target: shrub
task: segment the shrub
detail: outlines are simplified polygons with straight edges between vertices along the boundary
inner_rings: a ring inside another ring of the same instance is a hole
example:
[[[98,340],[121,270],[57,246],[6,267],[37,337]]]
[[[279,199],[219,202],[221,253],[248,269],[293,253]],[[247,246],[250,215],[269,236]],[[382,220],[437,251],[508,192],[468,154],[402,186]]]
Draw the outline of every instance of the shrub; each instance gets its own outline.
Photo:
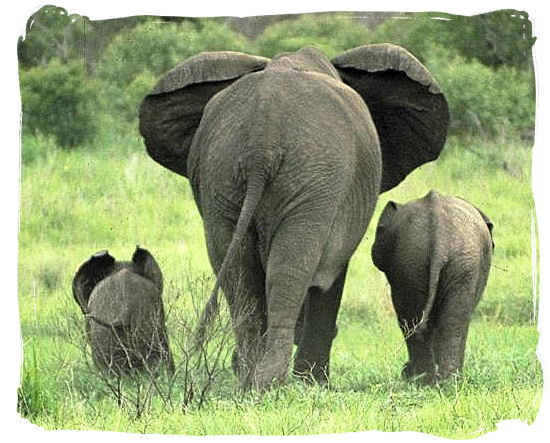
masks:
[[[468,61],[462,57],[443,48],[433,47],[426,61],[426,65],[439,82],[448,100],[451,113],[451,133],[463,136],[507,137],[528,131],[534,127],[535,119],[535,83],[530,73],[506,66],[495,69],[489,67],[476,60]]]
[[[387,20],[378,26],[373,32],[371,38],[371,43],[383,43],[388,42],[399,45],[404,47],[424,63],[430,53],[434,44],[449,47],[451,40],[446,26],[447,22],[433,19],[433,14],[427,13],[419,13],[397,19],[393,18]]]
[[[338,53],[357,46],[368,43],[369,31],[365,26],[352,19],[348,14],[307,14],[296,20],[285,20],[267,27],[263,34],[255,41],[256,53],[268,57],[272,57],[280,52],[297,50],[306,45],[313,45],[323,51],[327,56],[332,57]]]
[[[452,38],[454,47],[464,56],[468,58],[475,58],[484,64],[495,68],[506,65],[524,69],[528,69],[532,66],[531,49],[535,39],[532,35],[532,25],[526,12],[511,10],[500,10],[471,17],[465,16],[454,16],[452,22]]]
[[[23,131],[32,134],[42,133],[53,137],[58,145],[64,147],[72,147],[89,142],[95,136],[94,111],[96,91],[84,74],[83,68],[79,62],[64,64],[55,59],[45,67],[35,67],[27,71],[20,71],[20,82],[22,101],[22,115]]]
[[[247,51],[247,41],[233,32],[226,25],[211,19],[184,21],[180,23],[149,22],[141,24],[130,30],[122,32],[116,36],[103,55],[95,70],[94,74],[101,83],[102,108],[115,118],[130,122],[136,118],[140,101],[154,84],[155,79],[185,59],[202,51],[224,50]]]
[[[72,58],[80,58],[86,49],[87,39],[86,33],[90,30],[85,27],[88,23],[87,18],[74,14],[69,15],[66,9],[59,7],[47,5],[31,15],[27,22],[24,38],[20,36],[17,46],[18,58],[22,67],[28,68],[39,65],[44,66],[53,59],[57,58],[67,61]]]
[[[405,47],[423,61],[427,58],[434,44],[454,49],[463,57],[468,60],[477,60],[488,66],[495,68],[505,65],[523,69],[532,69],[531,48],[534,42],[531,23],[528,19],[528,13],[511,10],[501,10],[474,16],[465,16],[437,13],[419,13],[409,14],[399,19],[389,19],[377,27],[372,36],[372,42],[391,42]]]
[[[144,97],[151,91],[158,79],[150,70],[145,69],[134,77],[127,87],[124,93],[120,96],[121,116],[124,121],[132,121],[136,117],[139,106]]]

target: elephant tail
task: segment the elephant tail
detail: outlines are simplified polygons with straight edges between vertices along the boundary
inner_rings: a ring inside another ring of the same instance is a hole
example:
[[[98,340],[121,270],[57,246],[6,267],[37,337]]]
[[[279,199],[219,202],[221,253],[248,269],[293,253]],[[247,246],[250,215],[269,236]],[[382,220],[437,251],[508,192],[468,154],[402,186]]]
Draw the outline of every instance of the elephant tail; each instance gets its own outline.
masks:
[[[263,195],[266,186],[272,181],[279,169],[282,162],[282,150],[276,149],[269,150],[252,150],[239,160],[235,171],[236,179],[246,182],[246,191],[240,214],[231,240],[217,277],[215,285],[201,316],[195,338],[195,345],[199,348],[203,346],[208,328],[219,311],[218,294],[222,279],[225,277],[226,271],[249,227],[257,207]]]
[[[422,318],[416,328],[416,331],[422,332],[426,329],[433,306],[437,293],[439,283],[439,279],[442,268],[442,264],[439,257],[435,257],[430,264],[429,276],[428,293],[428,298],[422,314]]]
[[[417,331],[421,332],[425,330],[436,298],[439,284],[440,275],[444,265],[444,259],[442,253],[443,249],[440,243],[442,236],[439,226],[438,215],[442,211],[441,207],[440,195],[435,191],[430,191],[426,198],[428,207],[427,212],[429,215],[429,232],[431,233],[429,250],[428,254],[429,262],[428,295],[426,304],[423,311],[422,317],[416,329]]]

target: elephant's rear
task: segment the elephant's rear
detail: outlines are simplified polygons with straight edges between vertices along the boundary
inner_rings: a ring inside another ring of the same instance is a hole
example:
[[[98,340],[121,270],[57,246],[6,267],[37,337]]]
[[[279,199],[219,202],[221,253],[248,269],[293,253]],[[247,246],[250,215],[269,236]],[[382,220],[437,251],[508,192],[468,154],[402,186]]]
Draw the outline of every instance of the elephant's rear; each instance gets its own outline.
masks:
[[[272,241],[280,229],[292,223],[305,232],[307,224],[323,231],[312,246],[316,247],[322,242],[331,243],[330,248],[336,255],[327,259],[323,266],[334,267],[348,259],[360,240],[372,215],[380,187],[381,173],[381,159],[378,138],[367,107],[357,94],[338,80],[325,75],[280,70],[274,71],[266,70],[245,77],[217,95],[209,102],[191,148],[188,164],[207,230],[209,226],[209,218],[216,219],[222,217],[237,220],[243,202],[247,179],[255,170],[268,177],[263,196],[254,216],[254,225],[259,233],[262,258],[265,266]],[[311,251],[303,250],[294,254],[306,255]]]
[[[451,249],[450,256],[451,267],[457,270],[455,274],[451,273],[448,278],[460,285],[460,280],[466,277],[475,282],[475,303],[477,304],[485,288],[489,275],[494,245],[492,237],[492,223],[484,213],[468,202],[460,198],[446,197],[446,203],[447,219]]]
[[[117,374],[133,369],[147,367],[151,368],[160,362],[168,363],[169,369],[173,369],[173,362],[166,336],[164,314],[160,291],[150,280],[124,269],[102,281],[91,294],[88,306],[87,327],[93,358],[97,365]]]
[[[489,272],[493,246],[491,233],[492,225],[487,217],[478,209],[462,199],[443,196],[433,189],[426,196],[402,205],[393,203],[388,204],[381,216],[373,249],[373,259],[376,265],[385,272],[392,287],[392,296],[397,309],[405,318],[418,318],[429,315],[433,306],[438,307],[450,294],[471,293],[464,298],[464,311],[471,311],[481,296],[486,284]]]
[[[425,217],[429,249],[424,248],[429,261],[430,280],[436,285],[429,289],[427,312],[440,308],[442,304],[448,304],[450,299],[459,304],[464,315],[468,317],[472,313],[484,290],[488,279],[493,247],[491,230],[493,225],[483,212],[463,199],[444,196],[433,190],[423,198],[409,204],[411,212],[420,217]]]

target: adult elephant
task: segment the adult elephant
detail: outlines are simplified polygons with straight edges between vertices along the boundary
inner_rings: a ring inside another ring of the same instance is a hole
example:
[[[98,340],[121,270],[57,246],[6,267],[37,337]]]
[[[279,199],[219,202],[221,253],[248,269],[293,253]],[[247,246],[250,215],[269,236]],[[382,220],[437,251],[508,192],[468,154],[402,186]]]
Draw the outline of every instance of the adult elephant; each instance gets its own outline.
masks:
[[[358,47],[336,56],[332,61],[315,48],[307,47],[293,53],[284,53],[270,59],[233,52],[205,52],[188,59],[165,75],[143,101],[140,110],[140,130],[150,156],[168,169],[189,178],[204,225],[209,258],[218,279],[212,300],[220,285],[227,299],[236,334],[235,369],[242,383],[262,389],[286,377],[290,361],[296,323],[303,305],[302,331],[294,364],[295,374],[312,374],[317,381],[327,381],[330,351],[348,263],[367,228],[380,193],[397,185],[417,166],[437,158],[445,140],[449,117],[446,100],[433,77],[418,60],[401,47],[384,44]]]

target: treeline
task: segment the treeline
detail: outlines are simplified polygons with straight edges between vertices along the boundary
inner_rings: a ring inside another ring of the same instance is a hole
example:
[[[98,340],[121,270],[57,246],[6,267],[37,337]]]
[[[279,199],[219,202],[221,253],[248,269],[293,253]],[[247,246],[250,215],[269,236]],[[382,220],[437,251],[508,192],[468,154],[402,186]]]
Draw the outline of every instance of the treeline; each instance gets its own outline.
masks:
[[[452,114],[451,134],[467,139],[471,137],[500,138],[532,136],[535,118],[535,78],[531,51],[534,40],[528,14],[510,9],[469,17],[430,13],[400,14],[398,18],[390,16],[373,28],[360,18],[347,13],[324,13],[274,17],[256,21],[262,28],[239,32],[244,22],[227,18],[135,17],[114,20],[94,21],[78,15],[70,15],[62,8],[47,5],[31,16],[27,24],[26,33],[18,42],[24,137],[29,135],[49,140],[47,145],[64,147],[93,146],[101,136],[111,138],[136,128],[137,109],[141,100],[162,74],[187,57],[206,50],[234,50],[271,57],[281,51],[295,50],[305,45],[316,45],[330,57],[342,51],[364,44],[387,42],[402,45],[423,61],[438,80],[448,99]]]

